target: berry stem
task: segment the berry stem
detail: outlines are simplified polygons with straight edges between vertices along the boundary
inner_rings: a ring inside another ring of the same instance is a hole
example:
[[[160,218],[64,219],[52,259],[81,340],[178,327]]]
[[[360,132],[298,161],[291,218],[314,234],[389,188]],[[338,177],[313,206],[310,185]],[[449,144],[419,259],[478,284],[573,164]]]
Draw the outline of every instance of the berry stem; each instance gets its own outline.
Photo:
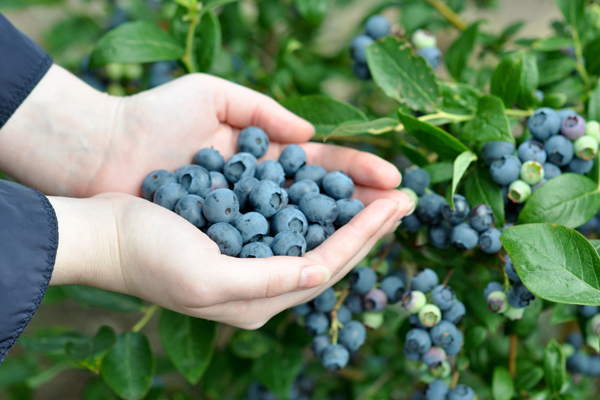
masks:
[[[590,84],[590,79],[588,75],[584,64],[582,50],[582,46],[581,42],[577,28],[573,26],[572,29],[572,35],[573,39],[576,58],[576,68],[582,79],[588,92],[591,89]]]
[[[385,259],[389,254],[394,247],[397,241],[393,240],[381,253],[378,260],[375,262],[371,268],[373,271],[377,271],[377,269],[379,266]]]
[[[447,285],[455,270],[452,268],[446,275],[442,283],[444,286],[448,286]]]
[[[467,24],[451,9],[443,2],[440,0],[425,0],[433,7],[458,29],[462,31],[466,30]]]
[[[146,308],[143,316],[138,323],[137,322],[133,328],[132,327],[132,332],[139,332],[151,319],[156,311],[158,310],[159,306],[155,304],[152,304],[152,305]]]
[[[332,337],[332,344],[337,344],[339,329],[343,325],[339,321],[337,317],[338,310],[339,310],[349,293],[349,289],[342,289],[340,296],[331,312],[331,320],[332,318],[330,333]]]
[[[475,118],[475,115],[460,115],[447,113],[442,111],[438,111],[437,113],[429,114],[416,118],[420,121],[425,122],[433,120],[446,119],[452,122],[462,122],[471,120]],[[403,124],[399,124],[393,129],[397,132],[403,132],[405,129]]]
[[[512,333],[510,336],[510,340],[509,361],[509,372],[513,378],[516,374],[516,361],[517,345],[518,343],[516,334]]]
[[[505,112],[507,116],[520,117],[527,117],[531,116],[534,112],[536,110],[526,110],[510,109],[506,109]]]
[[[460,373],[458,370],[455,370],[452,375],[452,379],[451,381],[450,388],[454,388],[457,384],[459,379]]]
[[[190,23],[187,35],[186,42],[186,50],[184,55],[181,60],[187,69],[188,73],[194,73],[198,72],[194,63],[192,60],[194,45],[195,30],[201,19],[201,15],[196,7],[188,8],[188,14],[185,15],[189,19]]]

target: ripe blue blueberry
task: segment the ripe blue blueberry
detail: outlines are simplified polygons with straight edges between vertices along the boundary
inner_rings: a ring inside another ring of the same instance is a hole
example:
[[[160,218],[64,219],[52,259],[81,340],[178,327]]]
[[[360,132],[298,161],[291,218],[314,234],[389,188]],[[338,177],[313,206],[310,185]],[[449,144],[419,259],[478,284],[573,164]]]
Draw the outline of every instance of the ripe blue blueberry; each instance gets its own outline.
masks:
[[[412,361],[420,361],[422,356],[421,353],[410,351],[407,347],[405,342],[404,349],[404,354],[406,357],[407,358]]]
[[[597,355],[590,356],[587,370],[586,370],[585,374],[592,377],[596,377],[600,375],[600,356],[596,354]]]
[[[548,161],[558,166],[562,167],[568,165],[574,157],[574,148],[573,144],[570,140],[565,137],[561,135],[557,135],[552,137],[545,142],[545,148],[547,155]]]
[[[458,329],[455,325],[447,321],[443,320],[437,325],[431,328],[430,334],[432,342],[435,346],[439,346],[445,348],[451,345],[456,337],[455,333]]]
[[[425,400],[446,400],[446,396],[449,390],[449,388],[446,382],[440,379],[437,379],[429,384],[426,389],[425,394]]]
[[[364,311],[362,298],[360,294],[355,292],[350,292],[346,298],[344,302],[344,305],[354,314],[360,314]]]
[[[285,147],[281,153],[278,159],[284,170],[286,175],[291,176],[297,173],[298,170],[306,164],[306,154],[304,150],[299,145],[292,144]]]
[[[479,232],[483,232],[487,230],[491,227],[494,222],[494,217],[492,209],[488,205],[482,204],[473,208],[470,213],[469,218],[469,223],[473,229]]]
[[[373,40],[369,35],[359,34],[353,38],[350,48],[351,50],[351,55],[354,60],[361,63],[365,64],[367,63],[366,52],[366,47],[373,43]]]
[[[285,184],[285,173],[280,163],[276,161],[272,160],[265,160],[259,164],[256,170],[255,176],[259,181],[266,180],[270,180],[283,187]]]
[[[288,199],[287,196],[287,192],[274,182],[267,180],[261,181],[251,190],[249,197],[249,202],[253,209],[267,218],[271,217],[281,210]]]
[[[566,342],[570,344],[577,350],[581,347],[583,346],[584,342],[582,335],[578,332],[572,332],[567,336],[566,341]]]
[[[327,370],[331,371],[335,371],[339,370],[343,368],[348,364],[350,356],[349,351],[343,346],[339,344],[331,344],[324,349],[321,355],[322,364]]]
[[[353,72],[360,80],[368,81],[372,78],[368,64],[355,61],[354,61],[352,66]]]
[[[271,257],[274,255],[270,247],[266,244],[262,242],[251,242],[244,245],[239,255],[240,258],[266,258]]]
[[[593,306],[585,305],[583,306],[579,306],[578,309],[579,313],[583,316],[587,318],[591,318],[600,312],[600,307],[598,306]]]
[[[212,148],[205,148],[199,151],[194,155],[193,162],[209,171],[222,171],[225,163],[223,156],[215,149],[211,147]]]
[[[142,197],[147,200],[152,201],[154,197],[155,192],[161,187],[167,184],[172,183],[177,183],[177,180],[174,174],[169,171],[165,170],[156,170],[147,175],[144,179],[142,183]]]
[[[373,288],[367,293],[364,298],[364,307],[367,311],[376,312],[382,311],[387,305],[387,296],[382,290]]]
[[[562,123],[561,130],[561,134],[567,138],[573,141],[579,138],[585,134],[586,128],[586,123],[584,119],[578,115],[573,116],[569,116],[564,119]]]
[[[238,230],[228,223],[222,222],[218,222],[209,227],[206,233],[209,238],[218,245],[221,254],[235,257],[241,252],[243,243],[242,238]]]
[[[403,186],[411,189],[419,196],[423,196],[425,193],[425,189],[431,184],[431,179],[429,173],[423,169],[419,168],[415,168],[406,170],[403,176],[402,183]]]
[[[252,190],[259,182],[256,178],[252,177],[246,177],[239,180],[234,186],[234,192],[238,198],[240,205],[240,209],[243,210],[247,208],[249,204],[249,196]]]
[[[244,244],[260,241],[269,231],[269,223],[262,214],[255,212],[249,212],[238,216],[232,223],[241,234]]]
[[[180,184],[174,183],[169,183],[157,189],[154,195],[154,203],[173,211],[178,201],[182,198],[188,195],[188,193]]]
[[[239,202],[237,197],[233,191],[228,189],[217,189],[207,195],[204,202],[203,211],[204,215],[208,221],[212,223],[221,222],[233,222],[239,215]]]
[[[211,179],[211,186],[210,191],[214,191],[215,190],[224,188],[229,189],[229,183],[223,174],[219,172],[215,171],[211,171],[209,172]]]
[[[344,305],[341,305],[339,309],[337,311],[337,318],[339,322],[343,325],[351,321],[352,319],[352,313],[349,308]]]
[[[504,292],[504,287],[501,283],[493,281],[489,283],[488,283],[484,289],[484,297],[487,299],[491,293],[498,291]]]
[[[385,293],[390,304],[398,303],[402,298],[404,294],[405,287],[405,283],[403,279],[397,276],[390,275],[385,278],[381,281],[380,289]]]
[[[319,187],[317,183],[313,180],[305,179],[306,180],[297,181],[293,184],[292,184],[288,190],[288,194],[290,199],[290,202],[294,204],[299,204],[302,197],[307,193],[320,193]]]
[[[351,197],[354,192],[354,184],[351,178],[347,175],[340,171],[332,172],[325,175],[323,179],[321,184],[326,194],[333,198],[337,200],[342,199],[347,199]]]
[[[286,207],[275,214],[272,219],[271,223],[271,227],[274,235],[284,231],[290,231],[297,232],[303,235],[306,235],[309,226],[305,216],[300,210]]]
[[[309,314],[312,310],[312,306],[308,303],[303,303],[298,305],[291,308],[291,311],[295,314],[299,316],[305,316]]]
[[[431,269],[427,268],[420,271],[414,275],[411,281],[411,289],[419,291],[426,293],[430,292],[435,287],[438,285],[439,281],[438,275]]]
[[[504,268],[506,273],[511,281],[516,282],[520,282],[520,279],[512,262],[511,258],[507,255],[506,257],[505,255],[505,261]]]
[[[440,222],[441,218],[441,213],[442,209],[447,203],[445,199],[441,196],[437,194],[433,193],[431,194],[426,194],[422,196],[416,209],[416,213],[419,218],[424,224],[429,225],[434,224]]]
[[[519,178],[520,174],[521,166],[521,161],[517,157],[510,155],[505,155],[500,158],[492,163],[490,167],[490,173],[493,181],[499,185],[504,186],[508,185]]]
[[[520,282],[516,282],[509,291],[508,296],[508,300],[510,305],[515,308],[524,308],[528,306],[536,297]]]
[[[331,344],[331,340],[328,334],[322,334],[314,337],[312,341],[311,348],[315,356],[315,357],[320,358],[325,348]]]
[[[498,229],[494,228],[490,228],[480,234],[479,239],[479,245],[482,251],[489,254],[493,254],[498,252],[503,247],[500,241],[500,237],[501,233]]]
[[[202,197],[206,197],[211,190],[212,182],[209,172],[204,168],[197,165],[192,165],[187,167],[185,171],[180,178],[180,184],[191,194],[195,194]]]
[[[338,340],[340,344],[341,344],[351,352],[358,350],[364,343],[366,339],[366,329],[364,325],[360,322],[356,321],[351,321],[344,325],[344,326],[339,333]]]
[[[411,326],[411,327],[415,328],[424,329],[428,329],[428,327],[427,327],[421,323],[419,319],[418,314],[411,314],[409,317],[409,322]]]
[[[317,247],[326,240],[329,236],[328,232],[327,232],[326,228],[321,225],[317,224],[312,224],[308,227],[305,239],[306,241],[307,251],[311,251]]]
[[[369,267],[358,267],[353,270],[349,277],[351,290],[356,293],[365,294],[371,290],[377,281],[377,276],[375,272]]]
[[[479,239],[479,233],[474,229],[467,223],[461,223],[461,224],[454,226],[451,233],[451,244],[456,248],[461,251],[471,250],[477,246]]]
[[[547,156],[542,143],[532,140],[527,140],[520,145],[517,150],[518,156],[521,162],[531,161],[535,161],[541,164],[545,164]]]
[[[563,121],[564,122],[566,118],[571,117],[575,117],[579,115],[574,111],[570,109],[566,108],[564,108],[560,110],[559,109],[558,113],[561,123],[561,128],[562,126]]]
[[[459,354],[462,349],[463,344],[464,340],[464,336],[462,332],[461,331],[457,329],[452,334],[453,336],[451,344],[450,344],[444,348],[445,351],[447,356],[453,356]]]
[[[266,133],[260,128],[254,126],[250,126],[241,131],[238,138],[238,147],[240,151],[252,154],[254,157],[259,158],[265,154],[269,145],[269,139]]]
[[[562,120],[558,113],[553,109],[544,107],[536,110],[534,114],[528,119],[528,128],[532,135],[536,140],[543,141],[547,140],[550,137],[559,133]]]
[[[318,312],[311,312],[306,316],[305,321],[305,328],[310,335],[319,335],[325,333],[329,328],[330,322],[328,318],[324,313]]]
[[[402,220],[401,228],[406,231],[411,233],[415,233],[422,229],[425,225],[420,220],[416,214],[417,213],[412,214],[404,217]]]
[[[434,304],[437,305],[440,310],[447,310],[451,308],[456,298],[455,294],[452,288],[449,286],[441,284],[435,287],[432,291],[431,297]]]
[[[373,15],[366,21],[365,26],[365,30],[367,34],[372,38],[376,40],[380,38],[389,34],[391,28],[390,24],[387,19],[379,15]]]
[[[430,368],[435,368],[440,366],[446,359],[446,353],[444,349],[436,346],[432,346],[429,350],[422,355],[422,361]]]
[[[504,141],[491,141],[484,144],[482,151],[482,157],[486,166],[490,166],[494,161],[499,160],[503,156],[513,155],[515,150],[515,146],[513,143]]]
[[[464,316],[466,312],[465,306],[461,301],[455,300],[450,308],[442,312],[442,319],[450,322],[456,324],[460,323]]]
[[[333,288],[329,288],[323,292],[313,300],[313,305],[315,310],[326,313],[331,311],[335,305],[336,301],[335,292]]]
[[[453,226],[447,221],[441,221],[443,222],[433,225],[429,226],[427,234],[429,242],[431,245],[438,249],[446,249],[450,247],[451,243],[451,239],[453,230]]]
[[[223,168],[223,173],[229,182],[236,183],[243,178],[248,177],[254,177],[258,163],[256,157],[249,153],[245,152],[241,152],[234,155],[226,162]]]
[[[180,167],[174,171],[174,174],[177,180],[177,183],[181,183],[181,179],[183,175],[187,172],[189,168],[194,167],[199,167],[196,165],[188,164],[190,165],[184,165]]]
[[[405,349],[411,352],[416,353],[423,354],[431,348],[432,344],[431,338],[428,332],[424,329],[414,328],[409,331],[406,335],[405,344]]]
[[[356,199],[341,199],[336,201],[338,209],[338,215],[334,223],[336,226],[340,227],[345,225],[361,211],[364,209],[364,204],[360,200]]]
[[[475,400],[475,394],[471,388],[463,384],[459,384],[452,388],[449,392],[447,396],[447,400]]]
[[[566,171],[579,174],[584,175],[590,172],[592,168],[594,163],[594,159],[587,160],[583,160],[579,158],[574,157],[568,165]]]
[[[301,199],[299,205],[301,210],[305,215],[308,221],[325,225],[333,223],[337,219],[338,211],[337,203],[330,197],[324,195],[310,192],[304,195]]]
[[[440,49],[436,47],[429,47],[427,48],[423,48],[418,50],[416,55],[424,57],[426,61],[433,69],[437,69],[441,62],[441,58],[442,54]]]
[[[571,356],[567,358],[566,363],[566,367],[568,371],[574,374],[584,374],[588,370],[589,366],[590,359],[588,355],[581,352],[577,352]]]
[[[442,216],[445,220],[449,222],[453,225],[457,225],[463,222],[469,217],[470,207],[465,197],[457,194],[453,196],[454,208],[453,210],[449,204],[445,204],[442,208],[441,212]]]
[[[201,228],[205,226],[207,222],[203,214],[202,208],[203,206],[204,200],[202,197],[195,195],[187,195],[179,200],[176,204],[174,209],[175,213],[179,215],[185,219],[197,228]]]
[[[306,252],[306,242],[303,236],[296,232],[288,231],[284,231],[279,233],[275,236],[271,245],[274,254],[278,256],[288,256],[301,257]]]
[[[270,247],[272,244],[274,238],[271,236],[264,236],[261,241],[261,242],[266,244],[266,245]]]

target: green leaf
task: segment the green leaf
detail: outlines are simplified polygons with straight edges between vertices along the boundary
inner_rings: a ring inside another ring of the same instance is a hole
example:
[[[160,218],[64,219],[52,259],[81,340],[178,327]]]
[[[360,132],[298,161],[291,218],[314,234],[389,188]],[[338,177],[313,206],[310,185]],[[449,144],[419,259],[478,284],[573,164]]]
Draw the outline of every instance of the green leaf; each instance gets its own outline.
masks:
[[[448,195],[448,201],[452,209],[454,209],[453,197],[460,181],[464,175],[471,163],[477,160],[477,156],[473,152],[469,151],[465,151],[455,159],[453,166],[453,175],[451,189]]]
[[[110,31],[99,40],[91,56],[90,66],[97,67],[112,63],[145,63],[157,61],[178,59],[184,55],[184,49],[179,45],[175,39],[152,23],[141,21],[127,22]]]
[[[587,71],[591,74],[596,75],[600,75],[600,34],[593,39],[587,44],[583,50],[583,56],[585,59],[585,64]]]
[[[494,214],[495,222],[498,226],[504,225],[505,213],[504,202],[502,192],[500,187],[492,181],[487,168],[480,166],[471,174],[467,178],[464,185],[465,195],[471,207],[481,204],[486,204],[492,208]]]
[[[313,96],[306,96],[290,98],[281,103],[284,107],[310,122],[315,126],[316,134],[327,136],[339,126],[349,121],[359,121],[368,122],[368,119],[362,111],[346,103],[338,101],[328,97],[312,95]]]
[[[589,120],[598,121],[600,120],[600,79],[599,79],[591,93],[588,105],[588,116]]]
[[[64,3],[64,0],[3,0],[0,4],[0,9],[2,10],[17,9],[29,7],[34,6],[47,6],[59,4]]]
[[[476,117],[472,120],[466,123],[460,135],[463,140],[480,142],[495,141],[506,141],[515,143],[512,135],[509,122],[505,112],[505,108],[501,99],[492,95],[487,95],[480,98],[478,104]]]
[[[544,98],[542,105],[544,107],[548,107],[556,109],[563,107],[567,100],[567,96],[561,93],[547,93]]]
[[[327,14],[330,6],[331,0],[294,0],[294,3],[300,15],[308,22],[313,25],[319,25],[323,20]]]
[[[545,85],[553,83],[562,79],[571,74],[575,69],[576,65],[576,61],[569,57],[563,57],[565,58],[552,59],[540,61],[538,64],[539,72],[539,85]]]
[[[566,362],[560,346],[554,339],[546,347],[544,353],[543,364],[545,381],[549,389],[555,394],[559,394],[561,391],[566,380]]]
[[[558,51],[565,48],[573,47],[573,41],[571,37],[557,36],[548,38],[544,39],[535,40],[532,45],[532,49],[541,52],[549,52]]]
[[[476,89],[468,85],[460,83],[452,83],[443,81],[439,81],[439,86],[442,97],[442,102],[440,106],[440,109],[447,113],[462,115],[473,115],[476,111],[478,102],[481,95]]]
[[[512,108],[517,99],[520,89],[520,84],[523,68],[523,53],[521,52],[509,54],[502,59],[493,73],[490,86],[490,93],[501,98],[507,108]]]
[[[435,73],[423,57],[414,55],[411,45],[392,36],[388,36],[367,47],[367,58],[370,70],[374,80],[386,95],[409,107],[414,110],[425,112],[432,112],[436,110],[440,101],[439,94],[439,88],[436,80]]]
[[[422,167],[428,172],[431,179],[431,185],[444,182],[452,180],[454,173],[453,166],[453,162],[436,162]]]
[[[496,367],[493,372],[492,385],[493,400],[510,400],[513,396],[515,391],[514,388],[514,383],[512,378],[509,372],[506,368],[502,367]]]
[[[584,224],[600,211],[600,195],[596,183],[586,176],[572,173],[566,173],[548,181],[534,192],[519,215],[518,224],[541,223],[553,223],[567,226],[572,228],[576,228]]]
[[[255,376],[264,386],[275,394],[279,400],[285,400],[298,374],[302,368],[303,360],[301,348],[286,346],[283,350],[275,349],[256,360],[253,365],[253,371]]]
[[[595,240],[590,240],[590,242],[596,251],[600,254],[600,240],[594,239]]]
[[[141,333],[130,332],[120,335],[115,345],[106,355],[102,361],[101,366],[101,374],[106,384],[122,398],[131,399],[140,399],[147,393],[150,388],[155,368],[155,359],[147,337]]]
[[[449,71],[453,78],[457,81],[461,80],[462,73],[466,65],[470,55],[475,45],[478,36],[479,26],[480,22],[476,22],[467,28],[451,46],[447,51],[444,58]]]
[[[165,309],[163,309],[159,321],[159,336],[164,349],[168,356],[175,366],[185,377],[189,383],[193,385],[197,384],[209,365],[214,352],[216,337],[216,322],[191,317]]]
[[[509,254],[519,276],[524,284],[532,293],[541,298],[558,303],[588,305],[600,305],[600,257],[590,242],[578,232],[561,225],[549,224],[529,224],[516,226],[503,232],[500,239],[505,249]]]
[[[547,96],[549,93],[556,94],[561,94],[565,96],[569,100],[581,99],[586,92],[585,86],[582,80],[577,76],[569,76],[553,84],[545,89]]]
[[[238,357],[246,359],[255,359],[260,357],[269,352],[273,348],[274,340],[264,333],[258,330],[253,331],[239,330],[236,333],[230,343],[230,349]]]
[[[418,148],[409,143],[405,142],[401,142],[399,145],[400,152],[404,154],[412,164],[422,167],[427,166],[429,162],[426,155],[421,152]]]
[[[330,133],[326,135],[325,139],[338,136],[355,136],[367,134],[372,135],[378,135],[394,131],[394,129],[398,126],[399,122],[391,118],[382,118],[364,123],[345,125],[340,126],[336,128]]]
[[[437,153],[440,157],[449,158],[454,158],[466,151],[470,149],[457,139],[441,129],[426,122],[421,121],[414,117],[404,113],[398,109],[399,118],[406,131],[428,149]]]
[[[86,386],[83,396],[82,400],[118,400],[119,398],[104,382],[102,379],[96,379]]]
[[[63,286],[68,296],[72,298],[79,303],[85,306],[104,308],[115,311],[124,312],[142,312],[146,309],[143,300],[127,295],[103,290],[86,286],[76,285]]]
[[[535,365],[531,367],[524,370],[519,370],[516,376],[515,383],[518,390],[524,390],[528,391],[531,390],[538,385],[540,381],[544,378],[544,369]]]
[[[537,104],[537,99],[535,95],[535,92],[539,84],[539,74],[536,55],[534,53],[530,52],[523,55],[523,66],[520,83],[520,92],[517,100],[519,105],[523,108],[527,109],[532,107]]]
[[[573,27],[578,27],[578,22],[583,19],[585,12],[585,5],[587,0],[555,0],[567,23],[568,23]]]
[[[99,330],[95,336],[84,341],[80,341],[68,342],[65,347],[65,351],[68,358],[74,362],[85,367],[98,375],[101,363],[103,358],[115,344],[117,340],[116,332],[111,327],[103,326]]]
[[[95,43],[102,31],[102,29],[93,19],[86,16],[73,16],[65,19],[54,25],[47,33],[45,37],[45,48],[50,55],[55,55],[66,50],[71,46],[78,44],[82,44],[87,47],[92,43]]]
[[[572,321],[577,318],[577,308],[573,305],[557,303],[553,307],[551,318],[551,324],[554,325]]]
[[[241,0],[209,0],[205,2],[204,1],[200,11],[201,13],[205,13],[212,10],[217,7],[232,3],[234,3],[239,1]]]
[[[195,62],[198,72],[209,72],[221,48],[221,43],[222,37],[221,30],[221,26],[218,18],[214,12],[210,11],[203,16],[195,33],[195,37],[193,54],[195,55]]]
[[[48,352],[63,351],[67,343],[72,342],[82,342],[86,341],[87,337],[79,332],[66,331],[62,328],[58,327],[59,328],[51,328],[34,336],[20,336],[17,342],[18,345],[30,351],[37,352]]]

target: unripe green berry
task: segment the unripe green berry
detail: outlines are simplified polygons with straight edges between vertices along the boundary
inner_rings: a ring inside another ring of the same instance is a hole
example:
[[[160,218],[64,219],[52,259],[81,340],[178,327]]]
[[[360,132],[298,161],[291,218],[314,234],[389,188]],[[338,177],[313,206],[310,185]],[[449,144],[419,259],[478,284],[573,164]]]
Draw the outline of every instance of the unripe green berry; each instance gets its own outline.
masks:
[[[536,161],[531,160],[522,164],[520,177],[526,183],[530,185],[534,185],[540,182],[544,177],[544,170],[542,165]]]
[[[571,344],[567,343],[563,343],[561,346],[561,349],[563,353],[565,358],[567,358],[574,354],[575,354],[576,350]]]
[[[105,72],[107,76],[110,80],[117,81],[121,80],[123,77],[125,72],[125,68],[123,64],[116,63],[112,63],[105,66]]]
[[[142,65],[138,64],[125,64],[124,67],[124,77],[128,80],[136,80],[141,79],[141,78],[143,74],[143,69]]]
[[[515,203],[523,203],[528,200],[531,194],[531,186],[522,180],[516,180],[510,184],[508,193],[508,197]]]
[[[486,300],[488,305],[489,310],[495,313],[504,313],[508,309],[509,305],[508,301],[507,296],[504,292],[500,291],[494,291],[488,296]]]
[[[126,95],[126,91],[125,89],[122,85],[117,83],[113,83],[108,86],[106,90],[108,94],[115,96],[124,96]]]
[[[419,310],[419,320],[424,326],[428,327],[432,327],[438,324],[441,319],[441,310],[435,305],[431,304],[427,304]]]
[[[586,345],[598,352],[600,351],[600,344],[597,335],[589,335],[587,336],[586,337]]]
[[[450,364],[446,359],[440,366],[433,368],[429,369],[432,376],[439,379],[443,379],[448,377],[451,375],[452,369]]]
[[[600,142],[600,124],[596,121],[588,121],[586,125],[586,128],[585,135],[594,138],[599,144]]]
[[[504,314],[508,319],[513,320],[520,320],[522,317],[525,310],[525,308],[520,309],[516,308],[513,307],[509,305],[507,309],[504,313]]]
[[[589,136],[582,136],[574,142],[574,146],[575,154],[580,158],[584,160],[588,160],[593,159],[598,152],[599,147],[599,143],[593,137]]]
[[[437,46],[437,38],[433,35],[423,30],[418,30],[413,33],[412,37],[412,41],[416,49],[432,48]]]
[[[588,328],[590,335],[596,336],[596,340],[600,334],[600,314],[596,314],[595,316],[591,318],[588,322]]]
[[[373,313],[375,312],[364,312],[362,315],[362,320],[365,326],[372,329],[377,329],[381,327],[383,325],[384,321],[384,316],[383,312]]]
[[[414,314],[418,313],[422,308],[426,305],[427,301],[426,295],[422,292],[413,290],[413,291],[407,293],[403,296],[402,303],[403,306],[409,313]]]
[[[419,201],[419,197],[414,190],[411,189],[406,187],[404,187],[400,189],[402,191],[409,196],[409,197],[413,202],[415,204],[415,208],[414,208],[415,210],[418,205]]]

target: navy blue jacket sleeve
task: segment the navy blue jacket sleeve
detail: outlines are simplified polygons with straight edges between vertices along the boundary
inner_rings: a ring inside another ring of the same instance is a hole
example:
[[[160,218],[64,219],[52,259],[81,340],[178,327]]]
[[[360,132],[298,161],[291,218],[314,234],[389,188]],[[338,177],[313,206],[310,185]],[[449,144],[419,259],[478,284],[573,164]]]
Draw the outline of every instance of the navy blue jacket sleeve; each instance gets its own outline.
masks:
[[[4,359],[7,352],[22,332],[37,309],[47,289],[54,266],[58,241],[57,221],[54,211],[47,198],[40,192],[12,182],[0,180],[0,364]],[[40,47],[12,26],[4,16],[0,14],[0,130],[50,68],[52,60]]]

